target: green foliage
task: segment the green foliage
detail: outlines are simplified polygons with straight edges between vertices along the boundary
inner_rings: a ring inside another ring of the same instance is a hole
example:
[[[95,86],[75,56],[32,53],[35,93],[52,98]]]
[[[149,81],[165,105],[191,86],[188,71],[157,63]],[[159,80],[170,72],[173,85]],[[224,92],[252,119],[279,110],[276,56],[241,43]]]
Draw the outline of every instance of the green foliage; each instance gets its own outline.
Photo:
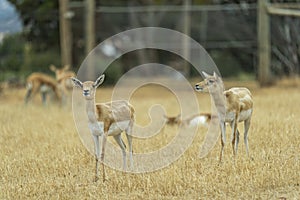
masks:
[[[33,0],[21,0],[23,1],[15,0],[8,0],[15,5],[17,9],[20,13],[22,20],[23,20],[24,30],[23,34],[27,40],[33,42],[33,47],[39,50],[44,50],[50,47],[58,47],[59,43],[59,30],[58,26],[59,24],[58,5],[58,1],[48,0],[39,1]]]
[[[236,77],[241,71],[240,65],[239,62],[237,62],[234,56],[229,53],[231,52],[221,51],[212,51],[211,50],[210,55],[214,61],[223,77]]]
[[[43,72],[48,73],[49,71],[49,67],[52,63],[53,64],[56,66],[60,66],[60,57],[59,52],[58,52],[52,49],[49,50],[44,52],[30,52],[28,53],[30,54],[26,55],[27,59],[22,68],[25,72],[27,71]]]
[[[10,35],[5,37],[0,45],[0,81],[7,80],[13,78],[18,78],[22,80],[30,73],[36,71],[50,73],[48,68],[50,64],[53,64],[60,67],[60,57],[59,53],[55,48],[49,49],[45,51],[34,51],[31,47],[31,43],[26,43],[22,35],[18,34]]]
[[[122,75],[122,67],[120,62],[119,62],[116,61],[109,65],[109,66],[105,71],[104,73],[106,74],[106,78],[105,83],[107,85],[111,85],[116,83]]]
[[[22,37],[21,38],[19,34],[14,34],[16,35],[10,35],[5,37],[0,45],[0,72],[2,73],[5,71],[18,71],[20,67],[22,64],[24,55],[23,54],[23,49],[25,42]]]

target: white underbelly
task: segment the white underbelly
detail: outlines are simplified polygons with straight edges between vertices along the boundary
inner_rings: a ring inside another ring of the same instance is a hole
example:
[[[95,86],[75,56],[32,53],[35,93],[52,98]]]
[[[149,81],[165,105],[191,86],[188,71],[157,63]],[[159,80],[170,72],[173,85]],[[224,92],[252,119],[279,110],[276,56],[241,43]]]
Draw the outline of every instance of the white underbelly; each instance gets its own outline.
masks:
[[[207,121],[207,117],[205,116],[198,116],[196,117],[190,121],[189,126],[193,127],[195,126],[202,125],[206,125]]]
[[[115,123],[112,123],[108,131],[108,136],[113,136],[117,135],[121,133],[125,130],[126,130],[129,124],[129,123],[128,119],[127,121],[123,121]],[[95,123],[89,123],[89,128],[92,134],[95,135],[101,136],[104,132],[104,123],[102,122],[97,122]]]
[[[244,121],[249,118],[252,114],[252,109],[248,109],[248,110],[241,111],[239,115],[239,122]],[[231,122],[234,121],[235,117],[235,112],[230,112],[226,113],[225,121],[227,122]]]

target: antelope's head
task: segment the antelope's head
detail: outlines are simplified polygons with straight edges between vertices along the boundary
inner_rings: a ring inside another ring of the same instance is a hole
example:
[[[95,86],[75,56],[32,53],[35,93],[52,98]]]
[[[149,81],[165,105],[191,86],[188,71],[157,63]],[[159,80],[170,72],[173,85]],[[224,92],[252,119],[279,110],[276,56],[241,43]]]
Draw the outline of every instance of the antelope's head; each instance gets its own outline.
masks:
[[[166,119],[166,124],[169,125],[179,125],[181,123],[181,119],[179,118],[181,118],[181,114],[178,115],[174,117],[169,117],[165,115],[164,114],[164,118]]]
[[[88,100],[94,99],[96,90],[96,88],[102,84],[105,78],[105,76],[103,73],[95,82],[91,81],[86,81],[82,83],[81,81],[76,78],[72,77],[71,79],[76,87],[77,87],[81,88],[83,92],[83,95],[87,101]]]
[[[54,72],[57,80],[59,81],[65,78],[65,74],[70,68],[70,66],[68,65],[66,65],[62,68],[57,68],[56,66],[52,65],[48,68],[50,68],[50,70]]]
[[[221,89],[219,87],[223,85],[223,84],[219,76],[214,72],[213,75],[210,75],[203,71],[202,70],[202,74],[203,74],[205,78],[204,80],[200,82],[195,85],[195,90],[199,92],[203,92],[214,91]]]

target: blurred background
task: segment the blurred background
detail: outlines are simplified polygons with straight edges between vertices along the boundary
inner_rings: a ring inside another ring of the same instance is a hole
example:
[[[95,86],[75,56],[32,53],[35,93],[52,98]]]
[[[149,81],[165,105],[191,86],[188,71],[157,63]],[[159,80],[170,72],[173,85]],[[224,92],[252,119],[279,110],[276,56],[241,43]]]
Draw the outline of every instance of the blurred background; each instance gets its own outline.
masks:
[[[5,82],[12,86],[20,87],[24,86],[26,77],[33,72],[42,72],[55,76],[49,69],[51,63],[59,67],[69,64],[75,73],[87,55],[97,44],[118,33],[130,29],[149,26],[160,27],[176,30],[188,35],[201,44],[209,53],[218,67],[223,77],[239,80],[257,80],[261,86],[269,85],[279,78],[288,76],[297,77],[300,72],[299,60],[300,54],[300,1],[294,0],[263,0],[259,1],[249,0],[132,0],[128,1],[120,0],[76,0],[0,0],[0,81]],[[139,50],[120,56],[118,51],[121,42],[117,40],[113,41],[108,40],[101,52],[107,57],[115,57],[116,59],[107,70],[108,78],[106,84],[114,84],[120,76],[133,67],[144,63],[155,62],[169,65],[181,72],[188,78],[199,77],[198,73],[183,59],[177,55],[162,50],[150,49]],[[179,47],[190,48],[182,41],[178,41],[175,45]],[[160,37],[156,35],[151,37]],[[122,40],[127,38],[118,38]]]

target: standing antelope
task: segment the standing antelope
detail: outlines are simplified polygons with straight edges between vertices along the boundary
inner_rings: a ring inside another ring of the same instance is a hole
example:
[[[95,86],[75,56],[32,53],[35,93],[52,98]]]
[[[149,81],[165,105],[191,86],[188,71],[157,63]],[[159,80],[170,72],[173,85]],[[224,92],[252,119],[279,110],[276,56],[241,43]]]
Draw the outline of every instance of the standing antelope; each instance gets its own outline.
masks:
[[[239,132],[237,128],[238,122],[244,122],[244,141],[246,148],[246,152],[249,157],[248,140],[248,132],[250,125],[251,118],[253,110],[253,105],[252,96],[250,92],[247,88],[241,87],[235,87],[225,91],[223,85],[221,78],[215,73],[212,75],[202,72],[205,78],[202,82],[196,84],[195,87],[196,90],[202,92],[207,92],[209,91],[212,96],[215,105],[218,111],[220,121],[221,133],[221,143],[220,162],[222,159],[226,137],[226,131],[225,122],[229,123],[232,129],[232,142],[233,154],[236,155],[237,154],[239,139]],[[222,113],[222,108],[225,104],[225,113]]]
[[[28,76],[26,80],[26,86],[27,90],[25,98],[25,102],[26,104],[39,92],[41,92],[42,97],[42,101],[45,106],[46,102],[46,98],[47,94],[51,89],[55,94],[56,97],[59,101],[61,98],[61,96],[58,89],[56,80],[54,79],[50,76],[49,75],[37,72],[35,72]]]
[[[71,92],[73,88],[72,82],[70,79],[71,77],[75,77],[75,73],[72,71],[70,71],[70,67],[69,65],[65,65],[63,68],[59,69],[57,68],[53,65],[52,65],[48,68],[55,73],[56,79],[58,83],[58,85],[62,93],[62,101],[64,104],[67,100],[67,98],[71,96]]]
[[[95,103],[95,96],[96,88],[103,83],[105,76],[103,73],[95,82],[91,81],[82,82],[74,77],[70,79],[73,81],[74,85],[82,89],[86,104],[86,111],[88,119],[89,128],[93,137],[95,148],[95,156],[96,164],[95,177],[95,181],[99,180],[98,179],[98,161],[99,157],[101,158],[102,167],[103,173],[103,181],[105,180],[104,161],[105,148],[106,144],[107,136],[113,136],[115,140],[120,147],[122,151],[123,161],[123,169],[126,170],[126,154],[125,145],[121,137],[121,133],[125,131],[128,142],[129,148],[129,156],[131,167],[133,166],[132,151],[132,138],[131,133],[134,122],[134,108],[126,101],[115,101],[103,103]],[[101,157],[100,157],[99,144],[99,136],[102,136],[103,134]]]
[[[208,113],[199,113],[201,114],[197,114],[190,116],[187,118],[183,120],[181,120],[181,114],[178,115],[174,117],[169,117],[165,115],[164,114],[164,118],[166,119],[166,124],[169,125],[174,126],[172,125],[185,126],[197,126],[199,125],[208,126],[208,125],[210,122],[212,115]]]

